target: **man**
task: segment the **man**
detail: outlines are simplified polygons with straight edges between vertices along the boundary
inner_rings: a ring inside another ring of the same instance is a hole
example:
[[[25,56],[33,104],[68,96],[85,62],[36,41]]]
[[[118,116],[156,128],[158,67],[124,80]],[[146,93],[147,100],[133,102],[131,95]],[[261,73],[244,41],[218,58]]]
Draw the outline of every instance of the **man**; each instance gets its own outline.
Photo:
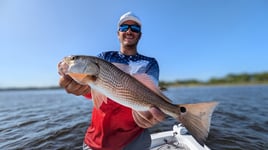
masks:
[[[88,129],[85,136],[83,148],[85,149],[104,150],[138,150],[145,150],[150,148],[151,140],[150,135],[147,129],[165,119],[165,114],[153,106],[149,111],[137,112],[108,99],[107,103],[102,104],[99,109],[94,106],[92,113],[92,119],[91,124]],[[120,63],[128,65],[132,68],[131,73],[145,73],[152,77],[152,79],[158,83],[159,73],[159,69],[157,61],[153,58],[144,56],[137,52],[137,45],[142,35],[141,30],[142,25],[140,19],[132,13],[128,12],[120,17],[118,24],[118,38],[120,42],[120,51],[110,51],[102,53],[98,56],[112,63]],[[71,77],[65,75],[60,78],[59,84],[69,93],[77,95],[82,95],[88,98],[91,98],[90,87],[86,85],[81,85],[74,81]]]

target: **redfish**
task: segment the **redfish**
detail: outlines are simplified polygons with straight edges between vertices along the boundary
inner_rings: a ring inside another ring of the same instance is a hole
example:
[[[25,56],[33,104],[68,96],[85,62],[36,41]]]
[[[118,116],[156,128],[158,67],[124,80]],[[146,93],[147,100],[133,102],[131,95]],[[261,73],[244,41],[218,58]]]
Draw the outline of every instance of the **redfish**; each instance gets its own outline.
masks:
[[[163,94],[155,84],[151,77],[146,74],[135,74],[131,75],[129,74],[130,70],[129,66],[121,64],[113,64],[97,57],[91,56],[84,56],[78,55],[76,56],[69,56],[64,58],[59,64],[58,69],[61,74],[66,74],[72,77],[73,79],[81,84],[88,84],[91,88],[92,99],[95,107],[99,108],[101,104],[107,102],[107,97],[114,101],[137,111],[145,111],[152,107],[156,107],[166,114],[174,118],[183,124],[196,140],[203,146],[208,135],[212,114],[218,102],[213,101],[191,104],[173,104],[170,99]]]

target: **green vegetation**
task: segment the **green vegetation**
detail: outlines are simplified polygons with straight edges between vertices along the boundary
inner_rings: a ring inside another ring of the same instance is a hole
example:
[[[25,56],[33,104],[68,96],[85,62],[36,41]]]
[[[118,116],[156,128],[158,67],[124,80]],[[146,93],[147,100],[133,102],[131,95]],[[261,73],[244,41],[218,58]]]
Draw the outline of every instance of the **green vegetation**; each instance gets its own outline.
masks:
[[[178,86],[183,86],[202,85],[218,85],[229,84],[227,85],[234,84],[268,84],[268,72],[263,72],[265,73],[260,73],[250,74],[246,73],[238,74],[229,74],[224,77],[220,78],[212,78],[207,81],[201,81],[193,79],[187,80],[176,80],[171,82],[161,81],[160,82],[160,87]]]

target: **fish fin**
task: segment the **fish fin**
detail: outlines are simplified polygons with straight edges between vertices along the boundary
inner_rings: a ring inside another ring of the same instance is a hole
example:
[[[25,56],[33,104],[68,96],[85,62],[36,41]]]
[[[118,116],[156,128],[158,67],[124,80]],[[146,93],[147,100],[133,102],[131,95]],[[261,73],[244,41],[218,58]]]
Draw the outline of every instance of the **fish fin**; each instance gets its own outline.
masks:
[[[158,86],[156,86],[156,84],[153,79],[153,78],[148,75],[144,73],[142,74],[135,74],[132,76],[138,80],[138,81],[142,83],[147,87],[163,98],[164,100],[170,103],[172,103],[172,102],[169,98],[164,95]]]
[[[111,63],[114,65],[118,68],[126,73],[130,74],[131,72],[131,67],[128,65],[120,63]]]
[[[212,102],[207,102],[192,104],[185,104],[179,105],[180,113],[179,117],[177,118],[186,128],[189,132],[197,141],[197,142],[203,146],[205,141],[208,136],[209,129],[210,127],[211,117],[213,112],[218,102]]]
[[[91,93],[93,102],[95,107],[99,109],[103,102],[107,103],[107,97],[99,92],[95,90],[91,89]]]

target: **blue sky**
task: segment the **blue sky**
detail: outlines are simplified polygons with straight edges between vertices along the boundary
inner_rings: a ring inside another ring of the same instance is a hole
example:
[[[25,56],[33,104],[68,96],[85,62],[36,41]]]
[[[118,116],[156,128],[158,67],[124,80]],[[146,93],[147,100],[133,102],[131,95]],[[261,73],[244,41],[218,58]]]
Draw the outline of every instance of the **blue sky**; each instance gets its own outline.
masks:
[[[158,60],[160,67],[160,80],[168,81],[190,79],[207,80],[213,77],[222,77],[230,73],[255,73],[268,71],[268,1],[264,0],[195,0],[138,0],[132,1],[126,0],[24,0],[0,0],[0,32],[1,70],[0,87],[48,86],[58,85],[57,63],[65,56],[75,54],[96,55],[102,51],[113,50],[120,50],[116,32],[118,19],[124,12],[133,11],[142,21],[143,25],[142,29],[143,35],[138,47],[139,53],[154,57]]]

